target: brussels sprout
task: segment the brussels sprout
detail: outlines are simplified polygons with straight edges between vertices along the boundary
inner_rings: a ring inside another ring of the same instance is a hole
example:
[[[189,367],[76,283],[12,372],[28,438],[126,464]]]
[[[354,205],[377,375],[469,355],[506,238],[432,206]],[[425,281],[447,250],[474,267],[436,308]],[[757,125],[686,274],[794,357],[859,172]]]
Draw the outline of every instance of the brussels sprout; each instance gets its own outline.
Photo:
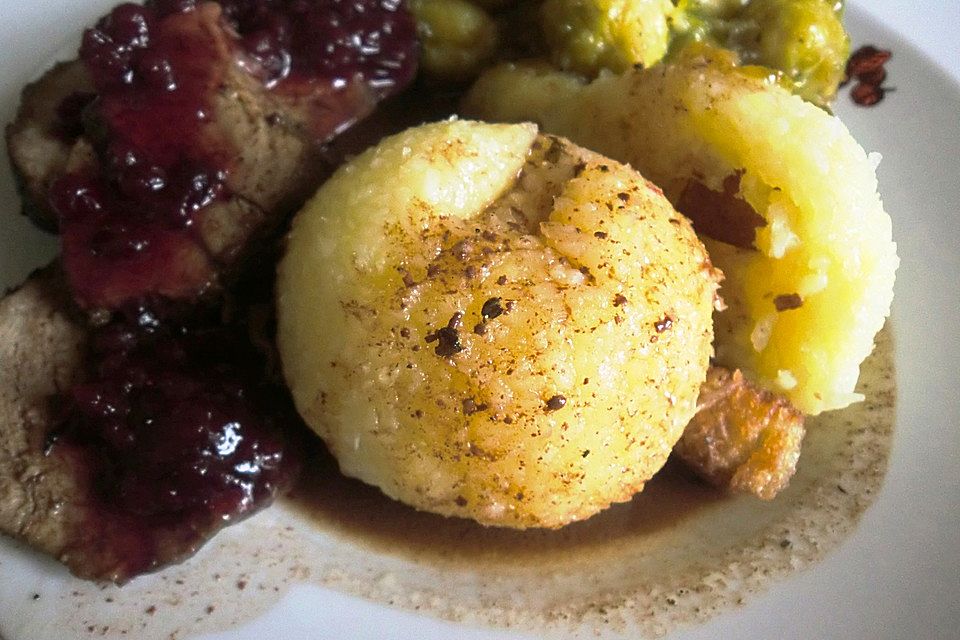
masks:
[[[779,72],[781,83],[810,102],[823,106],[832,99],[843,76],[845,63],[849,53],[849,39],[841,23],[844,5],[843,0],[679,0],[671,25],[673,33],[670,56],[674,56],[692,43],[703,43],[730,49],[738,54],[742,63],[761,65]]]
[[[669,20],[675,9],[670,0],[546,0],[541,7],[541,20],[544,36],[554,62],[563,69],[594,77],[602,68],[620,72],[637,65],[648,67],[661,60],[667,50],[669,39]]]
[[[423,47],[421,62],[422,69],[428,76],[445,81],[460,82],[472,79],[493,56],[497,48],[498,38],[497,26],[493,19],[480,7],[465,0],[410,0],[409,6],[417,22],[418,33]]]
[[[679,0],[677,3],[679,9],[685,12],[702,16],[720,19],[730,19],[736,17],[744,8],[748,4],[750,0]]]
[[[739,33],[736,48],[741,51],[745,62],[759,64],[781,70],[795,92],[811,102],[824,104],[834,96],[838,85],[843,79],[845,64],[849,54],[849,39],[843,27],[834,2],[821,0],[753,0],[742,15],[754,28]]]

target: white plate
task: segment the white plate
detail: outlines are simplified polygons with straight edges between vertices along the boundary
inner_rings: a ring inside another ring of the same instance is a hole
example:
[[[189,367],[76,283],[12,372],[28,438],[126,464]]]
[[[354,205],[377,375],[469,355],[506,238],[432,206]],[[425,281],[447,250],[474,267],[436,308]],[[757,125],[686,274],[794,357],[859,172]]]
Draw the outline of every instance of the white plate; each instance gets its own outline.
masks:
[[[750,599],[744,606],[670,637],[691,639],[747,636],[773,638],[960,638],[960,395],[956,390],[960,368],[960,333],[958,327],[960,256],[956,239],[960,237],[960,65],[952,40],[951,78],[891,31],[887,30],[853,7],[847,18],[855,43],[873,43],[894,49],[889,76],[896,89],[878,109],[856,109],[841,97],[839,113],[864,147],[884,154],[880,170],[881,192],[892,216],[901,259],[893,317],[898,390],[897,423],[893,452],[883,490],[853,535],[817,565],[776,584],[764,595]],[[367,602],[327,589],[306,585],[293,588],[279,604],[257,619],[209,638],[373,638],[522,637],[505,631],[460,626]],[[77,26],[92,21],[111,2],[75,0],[27,4],[1,0],[4,18],[0,31],[5,57],[0,74],[0,112],[6,122],[13,116],[20,89],[52,55],[76,38]],[[47,593],[65,582],[63,569],[5,540],[0,543],[0,634],[18,640],[26,627],[33,630],[28,637],[89,637],[102,631],[81,625],[83,610],[70,617],[73,626],[44,625],[42,620],[60,620],[65,600],[32,599],[33,592]],[[19,218],[8,166],[0,165],[0,193],[7,204],[0,246],[0,283],[11,286],[55,253],[56,245]],[[927,0],[911,4],[916,15],[942,15],[938,30],[960,18],[956,5]],[[206,604],[202,593],[182,595],[200,611]],[[879,10],[903,10],[901,3],[878,3]],[[923,25],[923,20],[906,19],[905,26]],[[163,601],[156,615],[165,615]]]

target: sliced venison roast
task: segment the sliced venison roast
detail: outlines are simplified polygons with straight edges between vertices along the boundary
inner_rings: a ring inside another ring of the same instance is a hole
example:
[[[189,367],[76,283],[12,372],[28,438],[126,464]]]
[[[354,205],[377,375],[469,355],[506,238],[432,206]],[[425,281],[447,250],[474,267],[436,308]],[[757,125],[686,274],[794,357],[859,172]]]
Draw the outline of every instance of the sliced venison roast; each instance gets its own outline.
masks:
[[[144,7],[122,4],[85,33],[79,61],[60,64],[26,90],[20,112],[7,130],[8,149],[25,196],[25,209],[43,228],[59,228],[63,241],[63,265],[77,304],[91,311],[114,309],[145,296],[191,299],[220,288],[249,254],[250,246],[274,234],[338,162],[327,143],[373,112],[379,102],[409,84],[416,69],[417,47],[413,22],[404,5],[373,0],[262,3],[249,0],[192,3],[155,1]]]
[[[265,507],[294,481],[298,470],[296,439],[300,425],[284,390],[263,378],[262,359],[242,337],[243,326],[224,322],[219,313],[175,306],[163,312],[138,310],[139,314],[90,330],[72,302],[58,264],[34,273],[21,287],[0,300],[0,530],[61,561],[80,577],[123,583],[137,575],[186,559],[222,528]]]

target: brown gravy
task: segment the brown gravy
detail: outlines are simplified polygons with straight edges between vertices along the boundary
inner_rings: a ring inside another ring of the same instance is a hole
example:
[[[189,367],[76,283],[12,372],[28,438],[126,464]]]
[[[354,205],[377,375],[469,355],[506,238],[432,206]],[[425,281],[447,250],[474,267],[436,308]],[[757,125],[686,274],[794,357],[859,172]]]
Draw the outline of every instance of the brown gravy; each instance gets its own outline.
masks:
[[[642,494],[587,521],[555,531],[513,531],[484,528],[471,522],[420,513],[387,499],[377,490],[340,476],[331,457],[319,457],[295,495],[242,524],[228,529],[186,563],[137,579],[121,588],[75,580],[54,564],[16,583],[25,593],[15,618],[24,621],[7,640],[45,636],[51,629],[96,637],[178,638],[235,627],[269,611],[292,586],[307,583],[437,617],[480,625],[569,634],[659,636],[679,627],[704,621],[819,560],[851,534],[882,484],[892,441],[895,393],[892,342],[889,327],[878,335],[876,352],[863,364],[860,388],[866,401],[810,420],[798,471],[789,488],[770,503],[747,496],[724,496],[687,475],[678,465],[669,465]]]
[[[333,458],[325,452],[318,452],[300,483],[288,499],[297,512],[344,537],[380,552],[397,554],[421,561],[463,563],[476,567],[477,563],[513,565],[541,564],[559,554],[588,553],[602,547],[615,546],[627,538],[634,539],[665,532],[678,527],[701,508],[724,502],[728,497],[694,477],[679,463],[672,460],[631,502],[616,505],[592,518],[555,530],[541,529],[519,530],[485,527],[471,520],[445,517],[416,510],[387,497],[377,489],[341,475]]]

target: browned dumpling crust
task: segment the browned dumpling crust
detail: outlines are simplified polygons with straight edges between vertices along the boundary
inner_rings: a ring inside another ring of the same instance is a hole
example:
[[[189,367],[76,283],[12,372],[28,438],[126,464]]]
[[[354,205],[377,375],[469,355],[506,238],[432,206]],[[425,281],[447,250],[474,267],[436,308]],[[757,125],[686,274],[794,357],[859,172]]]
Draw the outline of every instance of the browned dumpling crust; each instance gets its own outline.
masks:
[[[700,393],[699,408],[675,448],[676,454],[695,472],[713,484],[737,492],[751,494],[769,501],[787,487],[796,470],[805,433],[804,416],[782,396],[764,389],[747,381],[740,370],[731,371],[721,367],[711,367]]]

